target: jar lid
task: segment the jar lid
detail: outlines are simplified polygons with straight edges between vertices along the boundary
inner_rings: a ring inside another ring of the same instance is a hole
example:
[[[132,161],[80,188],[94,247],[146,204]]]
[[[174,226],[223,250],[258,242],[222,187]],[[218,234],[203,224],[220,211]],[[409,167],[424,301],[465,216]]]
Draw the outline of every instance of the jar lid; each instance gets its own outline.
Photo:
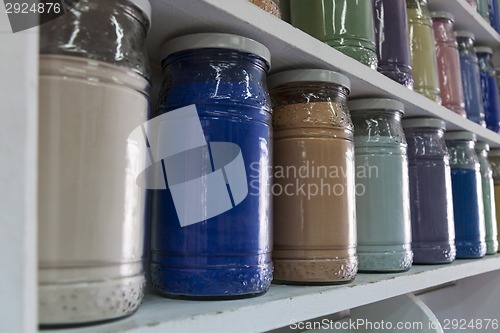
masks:
[[[443,18],[451,20],[453,23],[454,21],[454,17],[451,13],[444,11],[434,11],[430,13],[430,14],[433,19]]]
[[[495,148],[491,149],[489,153],[489,157],[500,157],[500,148]]]
[[[365,99],[358,99],[349,101],[348,106],[350,111],[353,112],[363,110],[397,110],[404,114],[404,104],[398,101],[390,99],[380,98],[367,98]]]
[[[127,0],[130,2],[140,9],[144,14],[147,18],[150,23],[151,23],[151,19],[152,13],[151,5],[149,0]]]
[[[342,74],[332,71],[328,70],[316,69],[299,69],[295,70],[289,70],[274,74],[269,76],[268,81],[269,90],[276,87],[290,83],[303,82],[324,82],[337,84],[342,86],[346,88],[350,91],[351,87],[350,79],[346,76]]]
[[[474,133],[466,131],[450,131],[452,132],[447,132],[445,135],[445,140],[448,141],[458,140],[471,141],[477,141],[477,137]]]
[[[458,38],[462,37],[463,38],[470,38],[474,40],[475,40],[475,36],[472,32],[461,30],[459,31],[455,31],[455,36]]]
[[[271,55],[269,49],[261,43],[249,38],[231,34],[213,33],[200,33],[196,34],[191,34],[175,38],[164,43],[161,48],[161,52],[162,60],[173,54],[181,51],[188,50],[210,48],[215,48],[235,50],[237,51],[254,54],[262,58],[270,65],[271,61]]]
[[[475,53],[483,53],[492,54],[493,52],[492,48],[483,46],[478,46],[480,47],[475,47],[474,50]]]
[[[489,144],[482,142],[477,142],[475,146],[476,150],[483,150],[490,151],[490,149]]]
[[[407,119],[402,119],[402,124],[403,128],[427,128],[446,129],[446,122],[440,119],[436,118],[411,118]]]

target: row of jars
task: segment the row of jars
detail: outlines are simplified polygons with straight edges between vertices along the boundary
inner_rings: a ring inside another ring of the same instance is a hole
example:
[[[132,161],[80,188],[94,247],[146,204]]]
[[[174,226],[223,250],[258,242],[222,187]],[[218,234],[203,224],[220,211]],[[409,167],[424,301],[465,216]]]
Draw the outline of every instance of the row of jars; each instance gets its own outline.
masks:
[[[500,33],[500,0],[466,0],[483,18],[486,22],[492,26],[496,31]]]
[[[451,186],[447,151],[443,143],[444,123],[435,119],[414,119],[401,128],[402,103],[385,99],[346,101],[350,92],[350,79],[336,72],[318,69],[287,71],[266,78],[271,65],[270,51],[263,45],[245,37],[223,34],[194,34],[167,41],[161,51],[164,80],[156,110],[150,111],[150,75],[144,40],[150,23],[151,9],[148,0],[80,0],[72,11],[41,26],[40,49],[38,216],[39,316],[41,325],[72,325],[112,319],[132,314],[142,302],[147,272],[157,293],[176,298],[219,299],[257,296],[267,292],[273,279],[280,283],[324,284],[350,282],[359,271],[398,271],[408,269],[413,261],[423,263],[451,262],[455,256],[455,232],[458,257],[483,257],[486,238],[495,246],[493,221],[487,229],[473,139],[469,134],[450,133]],[[464,207],[453,204],[449,192],[467,204],[466,213],[454,211]]]
[[[500,32],[500,11],[499,13],[500,6],[500,0],[466,0],[468,4],[482,16],[485,21],[489,24],[498,32]],[[289,8],[289,4],[286,0],[281,3],[281,8],[280,7],[280,0],[248,0],[252,3],[256,5],[274,15],[280,18],[282,17],[281,9],[288,13],[290,9]],[[377,1],[379,0],[372,0]]]
[[[386,76],[461,115],[496,132],[500,132],[500,107],[498,95],[498,85],[495,79],[495,70],[491,62],[492,49],[485,47],[474,48],[474,36],[471,32],[459,31],[455,34],[453,30],[453,16],[446,12],[430,12],[427,6],[427,0],[383,0],[361,1],[319,0],[308,1],[292,0],[281,5],[290,13],[289,21],[295,26],[324,42],[343,53],[380,72]],[[493,10],[493,6],[486,4],[487,13]],[[489,2],[497,4],[497,0],[485,0]],[[484,4],[477,9],[483,10]]]

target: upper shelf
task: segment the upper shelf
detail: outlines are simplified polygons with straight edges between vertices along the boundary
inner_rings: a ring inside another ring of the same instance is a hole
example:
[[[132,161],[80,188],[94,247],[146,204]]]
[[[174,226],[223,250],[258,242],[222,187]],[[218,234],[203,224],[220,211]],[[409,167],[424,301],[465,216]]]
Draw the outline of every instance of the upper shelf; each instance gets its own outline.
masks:
[[[317,287],[273,285],[268,293],[256,298],[233,301],[185,301],[168,299],[153,295],[148,295],[136,314],[126,319],[112,323],[78,329],[43,331],[43,333],[97,333],[120,332],[126,333],[201,332],[261,332],[287,326],[295,322],[307,320],[354,308],[386,299],[500,269],[500,255],[473,260],[458,260],[452,264],[435,266],[414,266],[409,272],[397,274],[359,274],[353,283],[339,286],[323,286]]]
[[[495,133],[459,116],[430,100],[404,87],[332,48],[285,22],[276,18],[244,0],[151,0],[153,8],[153,26],[149,34],[148,43],[149,54],[157,66],[160,62],[160,47],[163,42],[171,38],[190,33],[205,32],[221,32],[237,34],[255,39],[268,47],[272,54],[272,71],[277,71],[294,68],[320,68],[336,70],[348,76],[352,83],[351,97],[385,97],[400,100],[405,104],[406,116],[428,116],[441,118],[447,122],[449,130],[462,129],[476,133],[480,139],[489,143],[494,147],[500,147],[500,135]],[[489,45],[500,45],[500,38],[464,0],[432,0],[432,4],[435,8],[446,5],[447,9],[455,14],[460,24],[465,24]]]
[[[474,33],[477,45],[486,46],[497,48],[500,46],[500,35],[464,0],[429,0],[429,6],[430,10],[437,11],[447,11],[454,15],[455,19],[455,23],[454,24],[455,30],[466,30]]]

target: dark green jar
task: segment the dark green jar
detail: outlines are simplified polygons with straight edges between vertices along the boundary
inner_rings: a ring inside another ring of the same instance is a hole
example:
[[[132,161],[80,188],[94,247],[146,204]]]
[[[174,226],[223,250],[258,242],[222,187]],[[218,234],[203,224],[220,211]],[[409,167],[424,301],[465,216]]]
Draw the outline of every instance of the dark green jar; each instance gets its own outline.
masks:
[[[324,42],[343,53],[374,69],[377,69],[377,61],[372,1],[319,0],[291,0],[290,5],[291,23],[296,27]]]

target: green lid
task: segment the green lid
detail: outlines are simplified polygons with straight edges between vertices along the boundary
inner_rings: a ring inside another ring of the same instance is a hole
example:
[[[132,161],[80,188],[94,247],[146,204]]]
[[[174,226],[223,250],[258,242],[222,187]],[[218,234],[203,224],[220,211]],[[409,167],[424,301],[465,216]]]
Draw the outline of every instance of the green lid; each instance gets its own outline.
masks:
[[[186,50],[212,48],[216,48],[234,50],[242,52],[254,54],[262,58],[270,65],[271,61],[271,55],[269,49],[261,43],[249,38],[231,34],[213,33],[199,33],[197,34],[191,34],[175,38],[164,43],[161,47],[161,57],[164,59],[175,53]]]
[[[483,150],[490,151],[490,149],[489,144],[482,142],[477,142],[475,146],[476,150]]]
[[[402,124],[403,128],[427,128],[446,129],[446,122],[440,119],[436,118],[408,118],[402,120]]]
[[[452,132],[447,132],[445,135],[445,140],[448,141],[456,141],[454,140],[461,141],[459,140],[468,141],[477,141],[477,137],[474,133],[466,131],[450,131]]]
[[[349,90],[351,89],[351,84],[350,79],[346,76],[342,74],[330,70],[316,69],[298,69],[296,70],[291,70],[285,71],[270,75],[268,78],[268,83],[269,89],[273,89],[279,86],[284,85],[291,83],[304,82],[322,82],[331,83],[343,86]]]
[[[390,99],[382,98],[366,98],[364,99],[360,99],[350,100],[348,103],[348,107],[351,112],[373,110],[395,110],[404,113],[404,104],[398,101]]]

